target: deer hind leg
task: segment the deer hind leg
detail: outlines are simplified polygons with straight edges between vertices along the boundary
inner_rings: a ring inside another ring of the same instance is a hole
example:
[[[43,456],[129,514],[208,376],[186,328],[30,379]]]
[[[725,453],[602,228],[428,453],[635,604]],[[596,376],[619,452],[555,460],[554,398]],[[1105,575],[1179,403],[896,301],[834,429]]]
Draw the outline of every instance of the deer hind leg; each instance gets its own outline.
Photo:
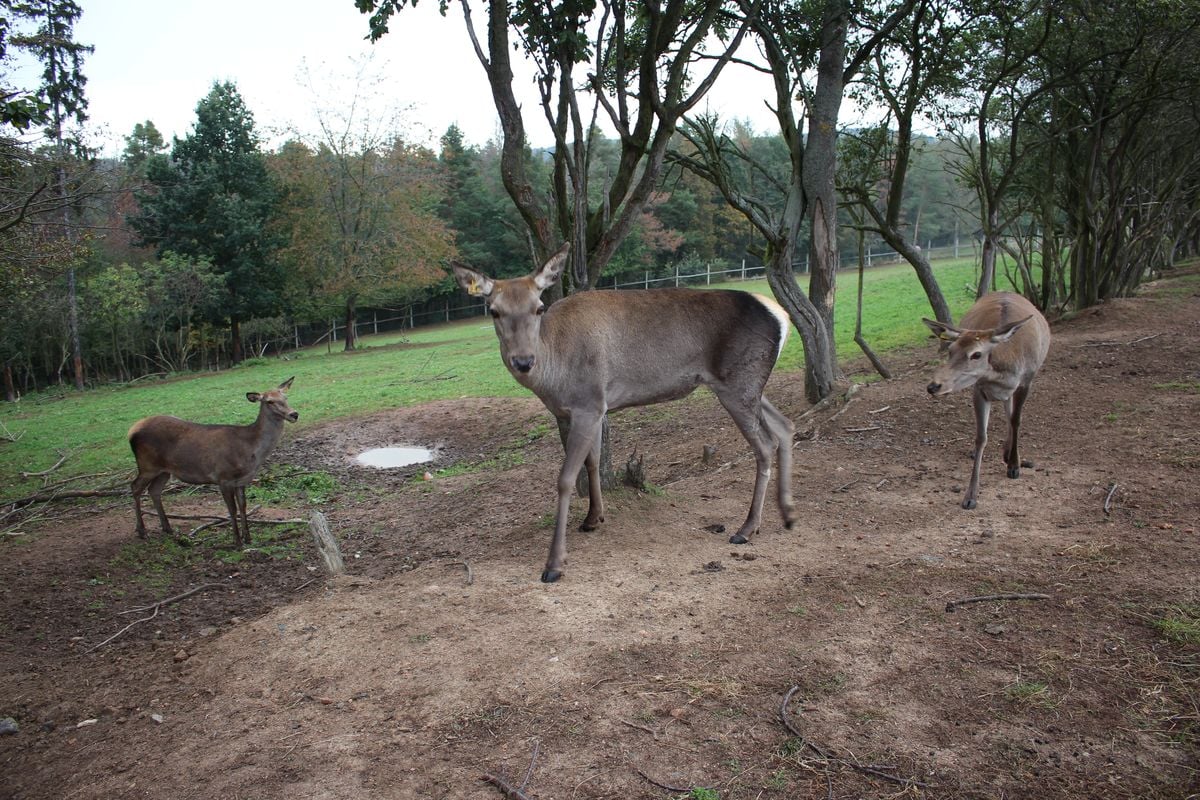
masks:
[[[236,494],[238,487],[222,485],[219,487],[229,515],[229,519],[233,534],[234,546],[239,549],[241,548],[241,534],[239,529],[239,525]]]
[[[990,414],[990,401],[983,395],[982,391],[977,388],[974,393],[974,408],[976,427],[975,449],[973,456],[973,467],[967,490],[961,505],[965,509],[974,509],[977,504],[981,466],[985,447],[987,440],[987,431]]]
[[[589,509],[586,517],[579,528],[583,531],[593,531],[604,521],[604,507],[599,469],[602,443],[603,425],[599,425],[597,429],[595,439],[585,459],[589,489]]]
[[[1004,448],[1004,456],[1007,467],[1007,477],[1011,479],[1019,478],[1020,472],[1020,463],[1017,445],[1022,410],[1028,395],[1029,386],[1018,386],[1011,397],[1006,402],[1006,411],[1009,422],[1009,429]]]
[[[778,447],[775,435],[770,431],[770,426],[763,423],[763,411],[761,394],[748,399],[734,387],[713,383],[712,388],[718,399],[734,421],[754,452],[756,463],[756,479],[748,515],[741,527],[729,540],[732,544],[744,544],[759,529],[763,506],[771,472],[771,460]]]
[[[173,531],[166,514],[162,501],[162,493],[170,478],[170,473],[164,473],[159,474],[149,482],[147,490],[158,514],[160,521],[160,526],[163,534],[168,535],[172,535]]]
[[[140,472],[131,482],[130,486],[135,508],[136,533],[139,538],[146,538],[147,534],[143,518],[143,513],[141,503],[141,495],[146,489],[151,480]]]
[[[795,425],[764,396],[761,400],[760,420],[767,428],[775,441],[779,472],[776,480],[779,506],[786,528],[791,530],[798,518],[791,492],[792,452]]]
[[[542,582],[551,583],[560,579],[566,560],[566,528],[571,499],[575,488],[575,479],[592,452],[599,438],[603,414],[577,413],[572,415],[566,443],[564,460],[557,483],[558,499],[554,533],[546,566],[541,577]],[[598,475],[588,492],[600,493]]]

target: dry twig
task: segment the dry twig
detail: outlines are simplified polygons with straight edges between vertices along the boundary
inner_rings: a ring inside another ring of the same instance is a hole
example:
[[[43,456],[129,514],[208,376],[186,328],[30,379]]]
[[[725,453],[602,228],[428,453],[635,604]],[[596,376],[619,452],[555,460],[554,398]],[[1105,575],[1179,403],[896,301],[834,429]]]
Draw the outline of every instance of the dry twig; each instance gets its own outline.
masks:
[[[972,603],[990,601],[1027,600],[1043,600],[1050,599],[1050,595],[1038,593],[1008,593],[969,597],[956,600],[948,601],[945,607],[946,612],[953,613],[957,606]]]
[[[114,640],[127,631],[136,625],[143,622],[151,620],[157,616],[160,607],[156,605],[153,613],[149,616],[135,620],[127,625],[116,633],[88,650],[89,653],[94,651]]]
[[[1112,341],[1095,341],[1076,346],[1077,348],[1092,347],[1100,347],[1127,346],[1156,338],[1164,334],[1160,332],[1135,339],[1128,342]]]
[[[649,783],[659,788],[672,792],[690,793],[697,788],[706,788],[704,787],[677,787],[662,783],[652,778],[645,772],[639,768],[636,769],[637,774]]]
[[[1114,482],[1109,489],[1104,501],[1103,507],[1103,511],[1106,516],[1110,514],[1112,500],[1118,487],[1118,483]]]
[[[72,455],[74,451],[68,450],[66,451],[59,451],[61,456],[55,464],[44,470],[36,472],[21,472],[21,476],[25,478],[36,477],[43,477],[48,475],[57,469]]]
[[[473,572],[469,562],[463,559],[462,561],[456,561],[445,564],[444,566],[448,567],[461,566],[465,568],[467,575],[467,586],[473,585]]]
[[[481,776],[481,780],[493,785],[509,800],[530,800],[530,798],[519,789],[513,786],[500,776],[490,773],[486,773]]]
[[[863,774],[874,776],[906,787],[910,786],[925,789],[930,788],[929,784],[913,779],[890,774],[883,769],[896,769],[894,765],[865,764],[829,754],[820,747],[802,735],[798,729],[790,722],[787,709],[793,695],[799,690],[799,686],[793,686],[785,695],[779,710],[779,717],[785,728],[804,745],[809,748],[828,764],[837,764],[847,767]]]
[[[155,609],[156,613],[159,608],[178,602],[202,591],[208,588],[220,587],[223,584],[215,583],[205,583],[180,594],[161,600],[149,605],[118,612],[119,615],[134,613]]]

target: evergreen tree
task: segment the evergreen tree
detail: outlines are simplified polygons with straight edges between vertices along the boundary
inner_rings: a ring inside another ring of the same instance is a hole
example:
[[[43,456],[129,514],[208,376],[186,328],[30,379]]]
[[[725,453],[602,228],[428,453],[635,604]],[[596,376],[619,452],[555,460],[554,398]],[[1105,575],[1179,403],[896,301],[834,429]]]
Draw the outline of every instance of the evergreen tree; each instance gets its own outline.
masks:
[[[145,168],[150,191],[135,193],[141,210],[128,220],[145,244],[154,245],[160,255],[169,252],[208,260],[224,279],[225,296],[219,313],[230,324],[233,362],[241,361],[240,322],[255,317],[279,313],[285,274],[274,256],[281,243],[268,222],[278,205],[279,193],[268,172],[254,128],[253,117],[233,83],[217,83],[197,107],[197,121],[191,133],[183,139],[175,139],[170,158],[160,155],[150,157]]]

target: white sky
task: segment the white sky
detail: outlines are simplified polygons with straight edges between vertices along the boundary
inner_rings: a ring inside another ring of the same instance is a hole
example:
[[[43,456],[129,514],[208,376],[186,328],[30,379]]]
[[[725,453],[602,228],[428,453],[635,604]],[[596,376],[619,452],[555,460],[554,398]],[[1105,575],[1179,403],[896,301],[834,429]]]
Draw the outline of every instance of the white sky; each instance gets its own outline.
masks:
[[[258,131],[271,143],[279,143],[274,133],[289,126],[312,132],[317,101],[300,77],[306,64],[319,88],[329,91],[335,84],[331,76],[351,73],[351,59],[373,53],[373,66],[387,77],[374,101],[412,109],[405,116],[409,138],[433,145],[449,125],[456,122],[472,145],[497,137],[496,116],[486,79],[468,39],[459,6],[453,3],[444,19],[437,11],[437,0],[426,0],[392,18],[391,32],[374,45],[366,41],[367,19],[347,0],[82,0],[82,15],[75,29],[78,42],[96,47],[84,62],[89,121],[102,155],[118,156],[135,124],[151,119],[166,139],[186,135],[194,123],[196,106],[216,81],[233,81],[254,116]],[[773,94],[768,79],[731,65],[710,94],[706,105],[727,119],[748,118],[758,131],[775,129],[762,101]],[[516,87],[525,112],[527,134],[536,146],[550,143],[530,70],[517,74]],[[472,5],[477,25],[485,11],[484,1]]]

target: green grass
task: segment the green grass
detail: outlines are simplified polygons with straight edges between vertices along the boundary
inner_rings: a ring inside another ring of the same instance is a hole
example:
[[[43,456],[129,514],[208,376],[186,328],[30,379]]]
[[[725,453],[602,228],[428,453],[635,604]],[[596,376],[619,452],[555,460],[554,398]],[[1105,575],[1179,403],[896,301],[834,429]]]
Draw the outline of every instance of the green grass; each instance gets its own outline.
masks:
[[[482,317],[405,332],[362,337],[363,348],[351,354],[316,346],[276,359],[255,359],[228,371],[174,376],[164,381],[101,388],[81,393],[59,389],[25,397],[16,404],[0,404],[0,424],[19,440],[0,442],[0,500],[24,496],[40,489],[39,479],[22,479],[20,472],[46,470],[59,459],[59,451],[71,451],[71,458],[52,475],[56,479],[102,472],[132,472],[133,462],[126,439],[128,428],[143,416],[166,413],[199,422],[245,424],[253,420],[258,408],[245,400],[246,391],[264,391],[295,375],[289,401],[301,416],[286,436],[323,421],[448,398],[526,396],[527,391],[513,380],[499,361],[498,344],[489,321]],[[873,269],[865,275],[864,336],[878,352],[922,342],[928,335],[919,318],[929,314],[927,301],[911,267],[905,264]],[[840,274],[836,327],[838,352],[844,360],[860,355],[852,339],[857,275],[853,271]],[[956,316],[970,306],[974,268],[970,259],[935,264],[940,283]],[[800,336],[792,335],[780,360],[779,371],[801,370],[803,362]],[[722,285],[770,294],[765,281]],[[310,496],[315,487],[302,487]]]
[[[1176,644],[1193,646],[1200,645],[1200,606],[1182,606],[1174,609],[1166,616],[1153,621],[1153,627],[1166,639]]]

